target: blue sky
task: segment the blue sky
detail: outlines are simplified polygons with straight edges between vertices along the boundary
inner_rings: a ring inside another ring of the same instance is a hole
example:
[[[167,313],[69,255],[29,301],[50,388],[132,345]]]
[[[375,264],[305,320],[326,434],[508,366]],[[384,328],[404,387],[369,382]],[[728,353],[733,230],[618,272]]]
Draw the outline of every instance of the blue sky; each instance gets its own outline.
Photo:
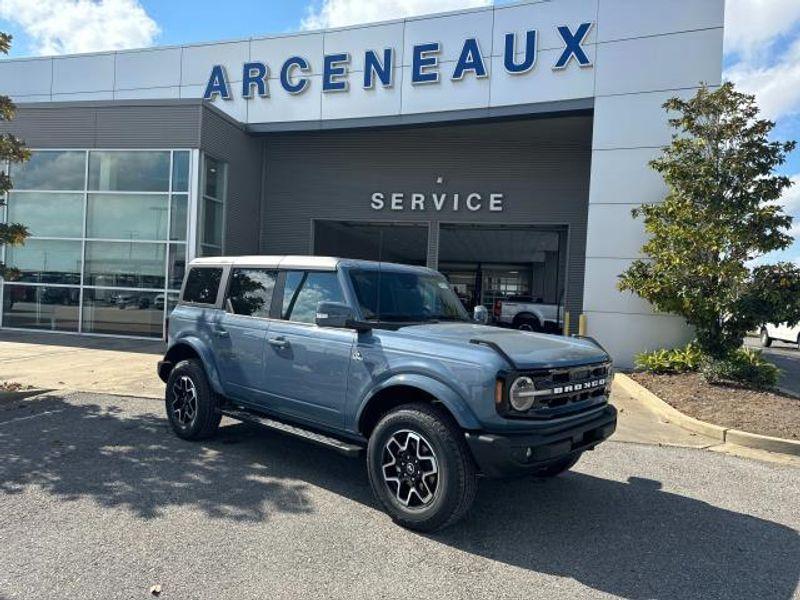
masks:
[[[15,36],[11,56],[31,56],[222,40],[357,23],[489,4],[492,0],[224,0],[19,0],[0,0],[0,29]],[[800,139],[800,0],[726,0],[726,20],[724,74],[743,90],[755,93],[765,115],[776,121],[775,139]],[[788,212],[797,218],[792,234],[800,237],[800,149],[792,154],[781,172],[794,178],[798,184],[784,196],[783,202]],[[800,261],[800,241],[788,250],[766,258]]]

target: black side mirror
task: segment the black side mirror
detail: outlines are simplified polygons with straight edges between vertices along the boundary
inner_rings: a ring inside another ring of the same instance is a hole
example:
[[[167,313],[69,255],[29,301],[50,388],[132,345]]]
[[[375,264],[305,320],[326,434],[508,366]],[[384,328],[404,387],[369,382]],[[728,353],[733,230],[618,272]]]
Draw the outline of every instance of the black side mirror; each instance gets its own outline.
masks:
[[[351,307],[345,303],[329,302],[320,302],[317,306],[315,323],[321,327],[344,328],[356,329],[358,331],[362,331],[370,329],[369,325],[355,320],[355,313]]]

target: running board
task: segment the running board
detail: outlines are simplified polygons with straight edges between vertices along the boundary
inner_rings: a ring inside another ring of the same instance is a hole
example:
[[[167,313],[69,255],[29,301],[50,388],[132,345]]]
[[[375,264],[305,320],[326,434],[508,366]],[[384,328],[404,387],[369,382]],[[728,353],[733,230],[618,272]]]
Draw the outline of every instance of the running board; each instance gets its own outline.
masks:
[[[299,438],[334,450],[349,457],[356,457],[361,455],[364,447],[300,427],[272,419],[255,412],[240,408],[226,407],[217,410],[223,415],[236,420],[253,424]]]

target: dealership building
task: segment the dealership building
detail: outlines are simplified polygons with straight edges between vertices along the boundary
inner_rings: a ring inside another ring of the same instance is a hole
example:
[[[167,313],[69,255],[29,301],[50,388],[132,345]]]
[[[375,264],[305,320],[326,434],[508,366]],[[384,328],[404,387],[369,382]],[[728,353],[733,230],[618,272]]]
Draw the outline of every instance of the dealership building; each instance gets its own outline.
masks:
[[[444,273],[468,307],[518,295],[569,311],[573,324],[584,313],[588,330],[625,366],[643,349],[683,342],[691,333],[679,318],[654,312],[641,298],[616,290],[617,276],[640,254],[645,232],[630,209],[665,198],[665,183],[647,166],[672,136],[662,104],[671,96],[691,97],[701,82],[718,85],[721,78],[724,0],[554,0],[518,3],[338,29],[175,47],[0,61],[0,89],[19,105],[15,120],[0,127],[21,137],[34,152],[29,163],[9,167],[14,186],[3,219],[28,225],[31,236],[24,246],[5,248],[5,262],[20,272],[0,287],[3,298],[0,327],[91,334],[162,337],[164,317],[175,302],[187,261],[197,256],[224,254],[319,254],[429,265]]]

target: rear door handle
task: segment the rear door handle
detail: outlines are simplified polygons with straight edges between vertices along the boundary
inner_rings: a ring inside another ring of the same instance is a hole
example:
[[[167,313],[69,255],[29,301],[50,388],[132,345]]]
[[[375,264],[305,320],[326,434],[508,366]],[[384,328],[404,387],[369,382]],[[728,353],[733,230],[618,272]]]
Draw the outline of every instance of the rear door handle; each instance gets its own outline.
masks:
[[[225,338],[229,337],[229,332],[222,328],[218,327],[214,329],[214,334],[218,337],[223,338]]]
[[[290,344],[285,338],[279,337],[274,338],[269,338],[268,343],[274,347],[279,348],[285,348]]]

